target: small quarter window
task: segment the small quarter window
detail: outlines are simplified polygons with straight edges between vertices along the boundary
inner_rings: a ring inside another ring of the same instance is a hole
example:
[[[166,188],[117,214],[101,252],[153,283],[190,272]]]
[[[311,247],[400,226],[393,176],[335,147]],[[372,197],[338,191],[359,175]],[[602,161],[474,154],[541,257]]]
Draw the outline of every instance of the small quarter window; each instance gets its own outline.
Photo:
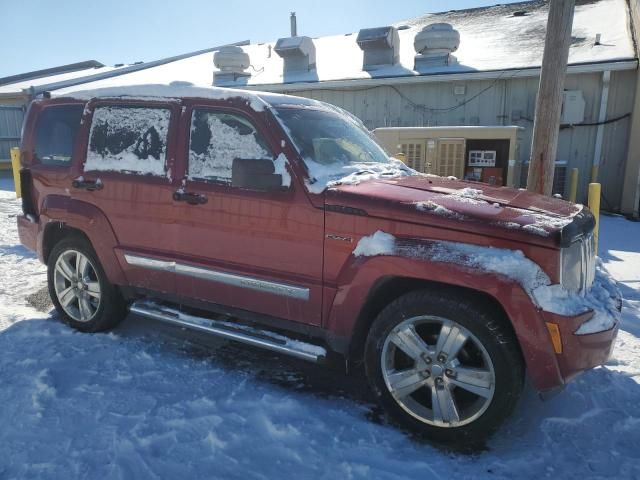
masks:
[[[79,128],[84,106],[77,103],[77,105],[62,105],[46,107],[38,117],[35,136],[35,156],[40,163],[47,165],[66,166],[70,164],[76,137]]]
[[[273,155],[263,139],[250,122],[242,116],[227,113],[202,110],[194,110],[191,124],[188,174],[190,179],[207,180],[230,184],[232,175],[232,166],[234,158],[253,159],[272,159]]]
[[[161,176],[166,176],[166,149],[171,111],[169,109],[120,106],[96,107],[93,116],[89,146],[84,170],[114,171],[137,174]]]

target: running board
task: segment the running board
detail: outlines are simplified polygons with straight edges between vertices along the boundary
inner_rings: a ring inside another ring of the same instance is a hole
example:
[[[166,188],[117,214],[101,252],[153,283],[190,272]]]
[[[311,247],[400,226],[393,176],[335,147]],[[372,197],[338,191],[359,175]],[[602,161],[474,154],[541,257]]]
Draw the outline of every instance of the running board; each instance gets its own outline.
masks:
[[[247,326],[226,321],[214,320],[203,317],[191,315],[163,305],[147,301],[136,301],[130,307],[130,312],[149,318],[161,321],[170,324],[202,332],[268,350],[289,355],[301,359],[317,363],[321,363],[326,359],[327,353],[325,349],[319,346],[292,339],[276,333],[262,330]]]

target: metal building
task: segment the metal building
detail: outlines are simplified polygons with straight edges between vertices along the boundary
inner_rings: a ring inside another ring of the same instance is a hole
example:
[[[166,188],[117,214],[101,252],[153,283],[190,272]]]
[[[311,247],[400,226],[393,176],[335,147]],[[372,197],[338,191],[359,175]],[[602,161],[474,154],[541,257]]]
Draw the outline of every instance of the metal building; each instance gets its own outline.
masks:
[[[85,77],[81,88],[77,79],[70,82],[52,80],[21,91],[32,95],[44,90],[67,91],[118,85],[164,83],[178,81],[288,93],[330,102],[354,113],[371,129],[382,127],[461,126],[522,126],[517,159],[519,171],[526,172],[530,153],[531,137],[548,10],[548,2],[536,1],[425,15],[394,25],[363,29],[358,33],[316,38],[294,35],[263,44],[240,44],[201,51]],[[638,75],[638,42],[640,30],[640,0],[577,0],[574,19],[557,160],[560,174],[566,169],[578,168],[580,172],[578,200],[585,201],[587,186],[594,174],[603,185],[603,206],[610,210],[638,214],[640,199],[640,86]],[[0,100],[11,92],[12,85],[0,86]]]

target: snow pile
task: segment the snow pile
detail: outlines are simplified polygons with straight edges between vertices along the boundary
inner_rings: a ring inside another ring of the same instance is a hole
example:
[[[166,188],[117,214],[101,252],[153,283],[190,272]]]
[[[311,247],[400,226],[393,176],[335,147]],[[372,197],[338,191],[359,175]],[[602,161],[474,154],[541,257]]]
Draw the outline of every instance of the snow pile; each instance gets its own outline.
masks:
[[[602,262],[598,262],[593,287],[584,295],[568,292],[559,285],[552,285],[548,276],[537,264],[526,257],[522,251],[497,248],[443,241],[402,241],[383,231],[377,231],[374,235],[362,238],[353,252],[355,256],[397,255],[465,266],[472,269],[501,275],[518,282],[536,305],[543,310],[565,316],[575,316],[592,309],[595,315],[581,326],[577,333],[582,334],[594,333],[607,330],[615,326],[620,319],[619,304],[621,296],[617,284],[607,272]]]
[[[574,316],[592,309],[594,313],[592,318],[581,325],[575,334],[589,334],[604,331],[614,327],[621,317],[619,311],[621,295],[617,283],[603,265],[602,261],[598,259],[595,278],[592,286],[584,296],[566,291],[560,285],[540,286],[532,292],[537,302],[544,310],[561,315]]]
[[[419,173],[408,167],[400,161],[395,159],[390,158],[388,163],[375,163],[371,162],[363,163],[348,163],[336,162],[324,165],[307,158],[304,160],[309,172],[310,181],[307,184],[310,192],[318,194],[329,188],[341,185],[357,185],[364,181],[384,179],[388,179],[406,176],[419,175]]]
[[[472,199],[478,199],[484,193],[483,190],[467,187],[462,189],[452,192],[452,195]]]
[[[522,229],[534,234],[545,237],[549,236],[549,230],[559,230],[563,228],[574,220],[574,216],[553,216],[542,213],[512,207],[512,210],[521,214],[522,219],[530,220],[532,223],[522,226]]]
[[[227,119],[228,115],[221,115],[216,113],[208,114],[204,113],[200,118],[195,114],[192,119],[191,131],[192,137],[189,153],[189,179],[231,179],[232,173],[232,166],[234,158],[253,159],[262,159],[271,158],[271,154],[257,141],[257,132],[249,125],[242,123],[234,117]],[[199,130],[208,127],[208,144],[194,149],[195,138],[205,134]],[[199,119],[206,122],[207,127],[203,127],[198,123]]]
[[[550,279],[540,268],[537,264],[526,257],[522,251],[479,246],[475,245],[444,241],[431,241],[409,242],[397,241],[398,248],[397,253],[401,255],[438,262],[457,264],[474,269],[502,275],[519,283],[526,291],[530,292],[542,285],[550,285]]]
[[[396,240],[394,236],[381,231],[377,231],[373,235],[367,236],[361,238],[353,251],[353,255],[357,257],[364,256],[389,255],[393,254],[396,249]]]
[[[446,194],[437,198],[446,198],[456,202],[477,205],[487,204],[489,203],[485,200],[478,198],[478,195],[469,194],[468,191],[478,192],[479,190],[467,188],[452,192],[450,195]],[[458,194],[455,192],[461,192],[466,190],[467,194]]]
[[[430,200],[429,201],[419,202],[415,203],[417,209],[423,211],[427,212],[431,212],[437,215],[442,217],[460,220],[464,220],[466,217],[460,213],[452,211],[441,205],[440,205]]]
[[[134,108],[112,107],[97,107],[94,112],[90,136],[90,143],[85,164],[85,171],[115,171],[162,176],[166,175],[165,166],[166,143],[171,112],[167,109],[155,108]]]
[[[274,161],[275,174],[280,174],[282,177],[282,186],[286,187],[290,187],[291,183],[291,177],[289,172],[287,168],[288,161],[284,154],[280,153]]]

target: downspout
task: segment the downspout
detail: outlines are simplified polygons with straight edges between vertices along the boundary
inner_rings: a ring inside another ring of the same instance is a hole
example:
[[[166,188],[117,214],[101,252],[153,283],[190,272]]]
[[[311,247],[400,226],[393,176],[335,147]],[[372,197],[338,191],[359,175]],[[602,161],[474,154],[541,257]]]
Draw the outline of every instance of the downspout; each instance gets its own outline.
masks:
[[[611,73],[609,69],[603,72],[602,79],[602,89],[600,106],[598,120],[599,124],[597,128],[596,138],[591,175],[591,182],[597,182],[598,180],[599,169],[601,161],[604,131],[607,112],[610,81]]]

